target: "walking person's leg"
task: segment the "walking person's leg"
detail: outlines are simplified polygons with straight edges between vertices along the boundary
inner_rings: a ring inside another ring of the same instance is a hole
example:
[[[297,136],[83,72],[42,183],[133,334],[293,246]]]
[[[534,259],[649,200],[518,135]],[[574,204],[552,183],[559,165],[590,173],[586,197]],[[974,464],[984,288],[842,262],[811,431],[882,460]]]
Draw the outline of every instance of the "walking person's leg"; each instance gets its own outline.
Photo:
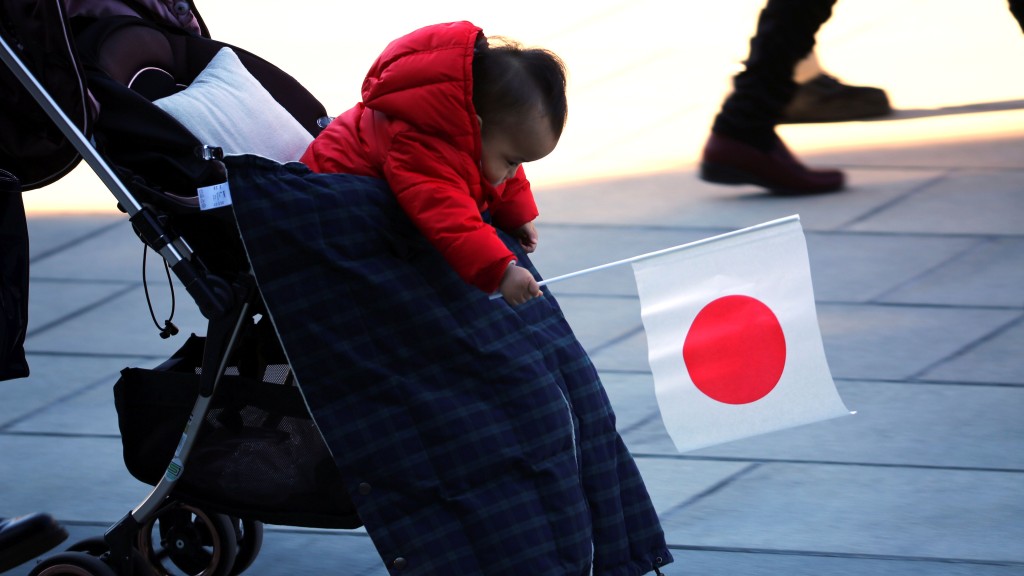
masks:
[[[774,131],[797,88],[793,75],[794,66],[812,51],[818,29],[830,16],[835,0],[769,0],[759,16],[757,30],[750,43],[750,52],[743,71],[733,78],[734,90],[726,99],[715,119],[702,161],[701,176],[708,181],[726,184],[755,184],[776,192],[794,194],[824,192],[840,189],[844,183],[844,174],[835,170],[811,170],[804,166],[791,154]]]

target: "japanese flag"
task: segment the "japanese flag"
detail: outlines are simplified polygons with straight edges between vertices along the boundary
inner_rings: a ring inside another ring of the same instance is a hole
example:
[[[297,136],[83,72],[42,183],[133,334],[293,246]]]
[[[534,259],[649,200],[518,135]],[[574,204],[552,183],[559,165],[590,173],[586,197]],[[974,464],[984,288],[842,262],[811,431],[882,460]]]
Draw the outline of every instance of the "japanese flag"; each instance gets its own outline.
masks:
[[[655,253],[633,262],[658,403],[666,428],[680,452],[850,414],[838,394],[828,368],[817,321],[806,246],[798,215]]]

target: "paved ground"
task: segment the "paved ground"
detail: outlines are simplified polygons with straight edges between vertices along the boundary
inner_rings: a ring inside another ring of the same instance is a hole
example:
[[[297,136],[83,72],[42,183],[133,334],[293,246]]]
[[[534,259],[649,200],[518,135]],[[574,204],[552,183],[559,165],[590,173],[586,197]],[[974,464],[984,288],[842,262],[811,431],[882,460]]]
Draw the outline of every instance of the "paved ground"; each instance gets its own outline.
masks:
[[[554,285],[555,293],[601,372],[619,416],[620,427],[650,487],[678,562],[665,574],[832,574],[996,575],[1024,574],[1024,269],[1024,138],[871,149],[807,159],[846,167],[852,184],[847,192],[804,199],[773,198],[750,188],[722,188],[699,182],[692,169],[545,191],[540,194],[542,247],[536,261],[547,277],[798,213],[806,230],[820,323],[829,364],[845,403],[859,414],[681,455],[674,451],[657,413],[634,284],[628,267]],[[144,498],[149,488],[131,478],[123,464],[111,389],[121,367],[154,365],[181,344],[182,337],[161,341],[152,325],[141,286],[141,246],[121,215],[32,218],[31,325],[27,342],[32,376],[0,385],[0,516],[48,510],[68,526],[74,540],[99,534]],[[386,575],[365,533],[268,526],[263,550],[247,575],[331,573]],[[201,316],[179,288],[175,322],[185,331],[205,332]],[[160,320],[171,306],[152,260],[148,274]],[[27,574],[28,564],[10,574]]]

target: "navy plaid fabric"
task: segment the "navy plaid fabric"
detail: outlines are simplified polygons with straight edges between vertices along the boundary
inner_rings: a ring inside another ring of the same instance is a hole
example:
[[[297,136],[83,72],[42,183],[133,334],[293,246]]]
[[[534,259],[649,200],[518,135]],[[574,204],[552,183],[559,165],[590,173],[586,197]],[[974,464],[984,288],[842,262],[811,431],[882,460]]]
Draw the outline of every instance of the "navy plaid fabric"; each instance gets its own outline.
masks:
[[[264,299],[314,419],[341,470],[359,514],[386,565],[394,573],[421,575],[581,575],[634,576],[671,561],[657,517],[635,464],[614,428],[614,415],[596,372],[550,293],[515,308],[488,297],[459,279],[437,252],[415,230],[382,181],[354,176],[313,174],[300,164],[279,165],[246,155],[226,159],[237,222]],[[525,253],[517,258],[535,273]]]

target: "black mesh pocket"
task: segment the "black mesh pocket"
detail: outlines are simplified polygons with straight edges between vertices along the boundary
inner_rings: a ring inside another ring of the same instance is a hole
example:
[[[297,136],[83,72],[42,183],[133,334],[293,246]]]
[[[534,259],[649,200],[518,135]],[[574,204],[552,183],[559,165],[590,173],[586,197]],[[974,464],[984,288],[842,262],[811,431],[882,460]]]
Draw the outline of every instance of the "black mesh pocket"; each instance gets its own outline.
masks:
[[[219,384],[193,449],[188,456],[173,496],[215,511],[275,524],[352,529],[360,524],[336,466],[308,412],[298,388],[292,384],[287,364],[260,365],[261,378],[239,376],[237,368],[230,368]],[[113,388],[122,438],[125,464],[132,475],[145,483],[156,484],[167,470],[186,425],[198,395],[204,339],[193,335],[171,359],[154,369],[126,368]]]

